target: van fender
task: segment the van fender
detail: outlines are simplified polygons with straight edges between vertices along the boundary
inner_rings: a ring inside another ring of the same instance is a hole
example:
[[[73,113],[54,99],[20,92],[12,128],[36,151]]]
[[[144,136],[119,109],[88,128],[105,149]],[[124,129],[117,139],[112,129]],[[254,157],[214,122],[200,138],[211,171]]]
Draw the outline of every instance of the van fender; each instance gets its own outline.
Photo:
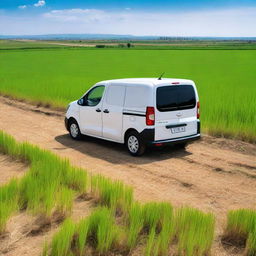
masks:
[[[136,129],[132,128],[130,128],[125,132],[124,137],[124,141],[125,143],[128,134],[133,131],[137,132],[140,136],[143,142],[148,145],[149,144],[150,144],[154,141],[155,133],[155,129],[153,128],[147,128],[143,130],[140,132],[139,133]]]

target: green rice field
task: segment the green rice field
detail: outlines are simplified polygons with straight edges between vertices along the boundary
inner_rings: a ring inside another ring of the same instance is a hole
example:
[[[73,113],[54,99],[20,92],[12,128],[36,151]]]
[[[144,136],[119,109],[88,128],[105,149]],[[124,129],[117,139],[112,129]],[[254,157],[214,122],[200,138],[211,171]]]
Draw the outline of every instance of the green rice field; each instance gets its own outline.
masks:
[[[57,107],[65,107],[69,102],[77,99],[96,82],[109,79],[136,77],[156,77],[165,71],[165,77],[193,79],[197,83],[200,98],[202,130],[211,134],[237,138],[256,143],[256,85],[256,51],[252,50],[164,50],[127,49],[109,48],[103,49],[73,48],[57,49],[5,50],[0,50],[0,93],[34,102]]]

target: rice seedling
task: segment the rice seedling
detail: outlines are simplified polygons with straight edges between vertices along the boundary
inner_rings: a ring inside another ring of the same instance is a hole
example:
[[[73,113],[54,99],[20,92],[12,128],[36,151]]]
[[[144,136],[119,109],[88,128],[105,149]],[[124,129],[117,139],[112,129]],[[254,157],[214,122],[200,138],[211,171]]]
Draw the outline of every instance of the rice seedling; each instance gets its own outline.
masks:
[[[12,179],[8,184],[1,187],[0,188],[0,233],[4,232],[6,225],[7,222],[9,218],[18,208],[18,183],[16,179]]]
[[[13,137],[9,135],[8,135],[2,131],[0,131],[0,152],[1,152],[10,156],[17,156],[19,154],[17,148],[17,143]]]
[[[95,210],[89,218],[89,234],[96,243],[96,250],[100,253],[104,253],[111,249],[113,245],[117,242],[118,238],[118,230],[116,225],[115,224],[115,219],[114,219],[112,211],[106,208],[100,208],[97,210]]]
[[[54,179],[48,179],[45,177],[40,175],[34,176],[32,172],[28,172],[25,176],[21,181],[20,190],[20,204],[21,208],[25,208],[30,211],[34,214],[41,214],[49,218],[53,212],[57,199],[55,195],[57,191],[59,184],[58,180]],[[40,167],[40,161],[35,165]]]
[[[87,187],[87,173],[79,168],[72,167],[67,159],[62,159],[50,152],[39,148],[28,143],[18,143],[10,136],[1,131],[0,132],[0,148],[1,152],[12,155],[12,156],[30,163],[30,169],[20,180],[19,185],[15,192],[9,193],[14,196],[16,195],[17,200],[12,200],[12,202],[18,202],[20,209],[26,209],[34,214],[41,214],[47,218],[50,218],[53,213],[57,210],[62,216],[67,215],[71,212],[74,197],[76,193],[86,193]],[[10,214],[6,207],[2,207],[2,219],[6,219]],[[13,182],[9,184],[11,188],[14,184]],[[0,190],[4,192],[4,188]],[[3,203],[2,199],[0,203]]]
[[[150,256],[154,255],[153,253],[154,249],[155,241],[156,232],[155,229],[152,228],[150,231],[148,239],[146,245],[145,252],[145,256]]]
[[[246,254],[249,256],[256,256],[256,226],[255,224],[254,230],[251,232],[249,234],[246,245]]]
[[[64,222],[60,230],[54,237],[51,244],[51,256],[62,256],[68,255],[75,252],[75,248],[77,249],[79,255],[84,255],[85,251],[85,247],[87,243],[91,244],[101,255],[109,251],[118,241],[118,236],[119,234],[112,211],[109,209],[104,207],[97,209],[88,217],[82,220],[76,225],[69,219]],[[71,248],[72,243],[75,247]]]
[[[63,178],[63,184],[67,186],[71,189],[78,191],[79,193],[86,194],[88,185],[88,175],[86,171],[80,168],[72,167],[66,172],[66,174]]]
[[[76,227],[72,220],[68,219],[67,218],[61,227],[58,233],[55,234],[52,240],[51,247],[51,251],[50,255],[53,256],[66,256],[70,255],[71,243],[72,245],[73,238],[75,231],[75,227]]]
[[[237,210],[229,211],[227,218],[227,224],[224,236],[226,240],[227,239],[235,241],[239,243],[245,243],[245,242],[248,237],[249,233],[253,231],[256,225],[256,212],[255,210],[247,209],[241,209]]]
[[[173,215],[173,210],[172,206],[168,203],[159,203],[151,202],[143,205],[144,228],[149,231],[149,235],[145,252],[146,255],[163,255],[167,253],[169,246],[174,234]]]
[[[95,196],[99,199],[100,204],[101,204],[110,208],[115,211],[122,212],[126,212],[128,208],[131,204],[133,200],[133,189],[123,184],[122,182],[118,181],[112,181],[100,175],[97,175],[92,177],[92,191]]]
[[[215,220],[213,214],[206,214],[196,209],[185,207],[187,208],[182,208],[177,211],[176,218],[176,223],[175,227],[176,234],[178,241],[178,255],[194,256],[198,256],[209,255],[214,235],[214,226]]]
[[[157,235],[155,250],[155,255],[167,255],[170,244],[173,239],[174,235],[174,221],[172,209],[168,208],[168,206],[167,205],[166,214],[163,215],[161,226],[162,226],[161,230],[158,236]]]
[[[89,222],[88,218],[87,218],[80,221],[77,227],[77,245],[78,251],[80,256],[84,255],[84,251],[85,247],[89,232]]]
[[[74,191],[67,188],[63,186],[59,189],[57,196],[57,201],[56,205],[58,213],[59,213],[63,216],[66,216],[71,214],[72,207],[73,205],[74,195]]]
[[[137,243],[138,238],[141,231],[143,227],[144,222],[142,210],[142,206],[139,203],[135,202],[131,205],[131,206],[128,213],[128,217],[127,244],[129,250],[133,249]]]
[[[150,203],[146,203],[143,207],[143,211],[144,227],[149,230],[153,228],[158,230],[159,231],[162,229],[163,221],[168,218],[171,219],[172,217],[173,210],[171,205],[169,203],[165,203],[149,202]]]

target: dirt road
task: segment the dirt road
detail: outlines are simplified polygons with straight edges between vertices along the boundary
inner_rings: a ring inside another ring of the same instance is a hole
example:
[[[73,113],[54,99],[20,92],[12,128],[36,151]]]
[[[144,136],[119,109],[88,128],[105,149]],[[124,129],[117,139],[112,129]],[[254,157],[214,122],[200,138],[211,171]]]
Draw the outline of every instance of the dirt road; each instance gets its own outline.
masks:
[[[80,166],[93,173],[100,173],[112,178],[122,180],[126,183],[133,186],[136,198],[141,201],[158,200],[171,202],[175,206],[187,205],[215,213],[217,218],[217,233],[221,233],[225,220],[226,212],[231,209],[242,208],[256,208],[256,146],[243,142],[206,136],[200,141],[188,146],[186,150],[179,150],[171,148],[149,152],[144,156],[136,158],[130,156],[123,145],[103,141],[91,138],[86,138],[79,142],[71,140],[64,127],[63,118],[63,113],[37,107],[0,97],[0,129],[9,133],[20,141],[26,140],[39,146],[53,151],[61,156],[69,158],[73,164]]]

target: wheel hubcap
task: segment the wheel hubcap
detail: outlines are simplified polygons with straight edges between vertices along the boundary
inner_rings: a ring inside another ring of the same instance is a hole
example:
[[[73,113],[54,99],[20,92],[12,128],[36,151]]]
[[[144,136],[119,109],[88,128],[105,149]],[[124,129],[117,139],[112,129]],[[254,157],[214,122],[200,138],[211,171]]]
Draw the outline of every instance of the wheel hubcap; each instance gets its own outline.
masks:
[[[76,138],[77,137],[79,132],[78,127],[74,122],[73,124],[71,124],[70,128],[70,132],[72,136],[72,137]]]
[[[129,137],[128,140],[128,146],[129,150],[133,153],[137,153],[137,152],[139,148],[139,143],[138,139],[134,136],[133,135]]]

